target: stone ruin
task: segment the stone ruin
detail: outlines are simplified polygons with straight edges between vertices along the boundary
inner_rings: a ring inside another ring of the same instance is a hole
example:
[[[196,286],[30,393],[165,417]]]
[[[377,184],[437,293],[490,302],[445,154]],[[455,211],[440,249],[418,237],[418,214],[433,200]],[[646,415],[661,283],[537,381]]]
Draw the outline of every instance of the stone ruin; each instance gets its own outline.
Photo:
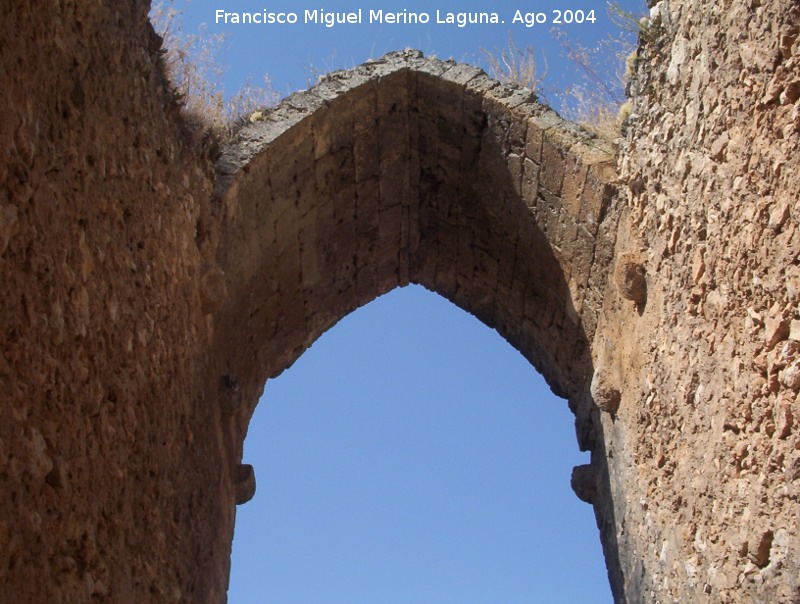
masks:
[[[266,380],[282,371],[341,317],[396,287],[418,282],[493,327],[537,368],[575,414],[578,445],[591,453],[591,463],[572,472],[573,490],[594,508],[615,602],[800,602],[800,402],[800,41],[798,2],[666,0],[653,5],[642,33],[630,90],[632,111],[619,146],[601,140],[564,121],[527,92],[493,81],[478,69],[405,51],[327,77],[314,88],[290,97],[212,153],[189,132],[160,66],[160,40],[151,29],[145,2],[34,2],[2,10],[0,68],[0,278],[5,292],[0,308],[0,485],[0,592],[15,602],[225,602],[235,507],[254,494],[255,472],[240,459],[247,424]]]

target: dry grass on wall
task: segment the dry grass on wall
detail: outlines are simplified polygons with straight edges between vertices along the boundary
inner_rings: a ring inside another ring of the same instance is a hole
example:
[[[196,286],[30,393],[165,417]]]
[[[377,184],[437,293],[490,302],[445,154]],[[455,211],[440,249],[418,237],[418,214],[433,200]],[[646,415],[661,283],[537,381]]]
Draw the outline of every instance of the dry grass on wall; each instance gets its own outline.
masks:
[[[197,33],[188,33],[183,26],[183,9],[176,8],[176,0],[156,0],[152,6],[150,16],[154,29],[163,39],[162,47],[164,70],[182,104],[183,112],[189,126],[200,131],[208,131],[222,138],[228,136],[243,122],[258,111],[275,106],[280,97],[265,73],[262,84],[256,84],[250,79],[233,95],[227,96],[223,87],[224,66],[218,61],[226,42],[224,34],[209,34],[202,26]]]
[[[575,69],[576,74],[573,83],[562,89],[546,86],[547,60],[543,53],[539,60],[531,46],[521,48],[511,35],[506,48],[480,51],[491,76],[501,81],[528,88],[549,104],[559,109],[564,117],[579,124],[589,131],[605,139],[614,140],[620,137],[624,122],[631,111],[624,92],[636,57],[637,38],[647,39],[652,30],[648,19],[625,10],[616,2],[607,2],[607,13],[617,29],[592,47],[568,37],[563,30],[553,29],[552,33],[559,42],[568,61]],[[614,66],[610,72],[607,65]]]
[[[647,38],[651,30],[648,20],[622,9],[617,2],[607,2],[608,15],[618,29],[591,48],[569,38],[563,30],[553,30],[553,34],[562,46],[565,56],[575,68],[576,76],[572,84],[563,89],[548,88],[545,84],[548,68],[546,56],[542,53],[538,59],[532,46],[521,48],[510,34],[506,48],[480,51],[490,76],[502,81],[527,88],[546,102],[559,109],[564,117],[579,124],[589,131],[605,139],[614,140],[620,137],[624,122],[630,111],[624,92],[636,54],[636,37]],[[227,96],[223,86],[224,66],[218,62],[225,45],[224,34],[209,34],[203,27],[195,33],[186,32],[183,25],[183,10],[176,7],[177,0],[155,0],[150,15],[155,30],[163,37],[163,58],[165,71],[182,103],[183,112],[189,126],[197,131],[210,132],[221,138],[227,137],[246,120],[262,118],[264,110],[276,105],[281,96],[274,88],[266,74],[259,85],[250,79],[233,95]],[[609,76],[609,64],[617,66]]]

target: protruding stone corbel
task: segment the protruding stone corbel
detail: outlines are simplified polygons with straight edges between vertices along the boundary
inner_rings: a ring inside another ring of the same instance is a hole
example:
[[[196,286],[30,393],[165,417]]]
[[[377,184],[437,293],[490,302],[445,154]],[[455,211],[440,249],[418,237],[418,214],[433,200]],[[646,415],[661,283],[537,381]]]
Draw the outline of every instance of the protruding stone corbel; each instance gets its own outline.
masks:
[[[593,504],[597,494],[597,476],[594,468],[589,464],[574,466],[572,471],[571,480],[571,486],[577,497],[586,503]]]
[[[227,296],[227,290],[225,274],[220,268],[212,266],[207,269],[200,278],[200,294],[202,313],[209,314],[219,311],[222,307]]]
[[[231,415],[237,413],[241,407],[242,401],[242,395],[240,385],[236,376],[232,375],[223,375],[219,380],[218,396],[219,404],[221,412],[226,415]]]
[[[248,502],[254,497],[256,490],[256,480],[253,466],[248,464],[241,464],[236,467],[234,478],[235,484],[235,501],[236,505],[241,505]]]
[[[612,372],[604,368],[598,368],[594,373],[590,388],[590,392],[593,399],[601,411],[608,413],[615,416],[619,408],[621,397],[620,390],[616,379]]]
[[[615,283],[622,297],[626,299],[631,300],[638,305],[646,303],[647,293],[646,272],[638,254],[632,253],[622,254],[617,263],[614,275]]]

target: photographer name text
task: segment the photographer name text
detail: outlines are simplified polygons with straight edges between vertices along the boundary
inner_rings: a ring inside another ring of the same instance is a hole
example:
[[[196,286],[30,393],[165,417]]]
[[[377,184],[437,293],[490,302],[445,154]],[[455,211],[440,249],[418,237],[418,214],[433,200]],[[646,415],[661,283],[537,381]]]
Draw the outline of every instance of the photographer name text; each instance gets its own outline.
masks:
[[[220,25],[260,25],[264,26],[305,25],[320,25],[328,28],[369,24],[394,25],[437,25],[464,28],[471,26],[489,26],[509,23],[529,28],[545,24],[559,25],[564,24],[594,24],[597,20],[594,10],[564,9],[545,11],[529,11],[517,10],[506,15],[495,12],[455,12],[439,10],[421,12],[404,10],[400,11],[386,11],[382,9],[361,9],[345,12],[330,11],[323,9],[307,9],[296,12],[274,12],[266,10],[251,12],[231,12],[218,8],[215,12],[215,24]]]

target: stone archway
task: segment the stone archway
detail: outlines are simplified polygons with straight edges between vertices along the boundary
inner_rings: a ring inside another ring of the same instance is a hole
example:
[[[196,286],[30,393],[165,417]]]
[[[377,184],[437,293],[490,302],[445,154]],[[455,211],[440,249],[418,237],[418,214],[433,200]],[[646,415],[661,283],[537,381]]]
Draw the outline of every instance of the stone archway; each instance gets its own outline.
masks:
[[[564,121],[526,92],[501,85],[473,67],[423,58],[419,52],[396,53],[349,71],[332,74],[310,91],[293,95],[267,116],[255,115],[218,161],[217,195],[222,226],[218,264],[206,273],[207,298],[220,304],[214,328],[219,375],[235,376],[245,402],[242,412],[231,415],[226,430],[231,467],[238,463],[247,423],[265,381],[283,371],[326,330],[345,315],[395,287],[415,282],[435,291],[495,329],[536,367],[556,394],[570,399],[581,449],[594,451],[592,468],[580,468],[572,478],[579,496],[595,504],[613,589],[618,598],[622,592],[612,507],[597,409],[588,392],[594,370],[590,350],[614,252],[617,218],[608,211],[613,191],[612,150]],[[223,274],[228,291],[224,303],[216,293]]]
[[[40,1],[10,4],[0,22],[0,71],[6,79],[0,89],[0,276],[6,292],[0,307],[0,479],[7,493],[0,516],[0,589],[22,601],[224,601],[236,486],[248,484],[240,446],[263,379],[286,368],[330,323],[382,291],[413,280],[434,289],[492,325],[531,360],[575,411],[579,446],[592,450],[592,464],[573,473],[577,493],[594,504],[616,599],[623,601],[797,601],[800,353],[800,217],[797,212],[799,10],[794,2],[651,2],[630,85],[632,109],[618,163],[621,185],[611,199],[609,154],[521,92],[493,83],[475,69],[401,53],[329,78],[243,130],[213,171],[165,78],[159,40],[147,20],[148,1],[64,3],[57,9]]]

